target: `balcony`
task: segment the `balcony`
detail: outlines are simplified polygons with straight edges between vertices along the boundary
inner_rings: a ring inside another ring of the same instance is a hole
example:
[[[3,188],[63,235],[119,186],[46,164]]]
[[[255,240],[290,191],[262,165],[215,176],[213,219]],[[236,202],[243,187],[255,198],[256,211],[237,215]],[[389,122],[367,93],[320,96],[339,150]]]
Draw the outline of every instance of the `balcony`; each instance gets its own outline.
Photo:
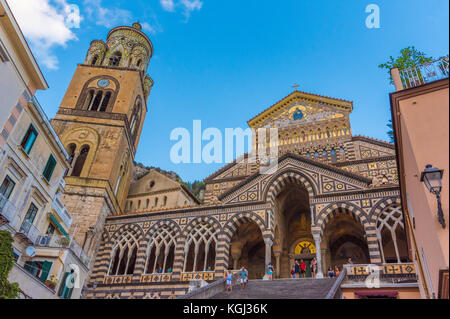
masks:
[[[14,228],[18,223],[20,219],[17,208],[5,197],[1,194],[0,195],[0,214],[7,219],[9,224]]]
[[[449,57],[445,57],[438,60],[415,67],[400,70],[396,68],[391,70],[391,74],[397,91],[410,88],[415,87],[439,80],[449,77]]]
[[[36,243],[40,234],[39,230],[33,225],[31,221],[27,220],[24,220],[21,225],[18,231],[18,235],[20,235],[29,240],[32,244]]]
[[[70,249],[73,254],[80,259],[85,266],[89,268],[90,262],[89,258],[79,244],[75,240],[75,239],[71,237],[61,236],[42,236],[42,235],[37,238],[35,245],[39,247],[55,248]]]
[[[71,225],[72,225],[73,219],[72,217],[60,199],[57,195],[52,202],[52,206],[53,210],[57,213],[60,218],[64,223],[67,227],[67,229],[70,229]]]

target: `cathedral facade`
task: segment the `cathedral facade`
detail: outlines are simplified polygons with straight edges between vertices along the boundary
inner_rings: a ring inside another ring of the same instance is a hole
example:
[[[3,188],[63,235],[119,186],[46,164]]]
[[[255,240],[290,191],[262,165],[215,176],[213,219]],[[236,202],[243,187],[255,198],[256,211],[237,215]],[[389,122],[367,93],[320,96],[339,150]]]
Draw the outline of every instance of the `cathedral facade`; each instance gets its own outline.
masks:
[[[317,95],[296,90],[249,121],[251,129],[274,128],[278,130],[277,154],[278,168],[270,173],[262,173],[262,163],[248,153],[206,178],[205,199],[203,205],[179,183],[154,173],[135,179],[133,175],[133,162],[147,110],[147,102],[153,82],[146,72],[153,50],[151,42],[137,23],[130,27],[119,27],[111,30],[106,41],[93,41],[83,64],[79,65],[52,124],[72,158],[72,167],[66,179],[67,185],[63,200],[77,222],[71,231],[92,257],[90,277],[84,292],[84,298],[174,298],[187,292],[190,280],[199,279],[209,282],[222,278],[226,270],[247,266],[251,278],[263,278],[268,263],[274,264],[277,278],[289,278],[294,260],[303,259],[308,263],[315,257],[318,262],[318,277],[325,275],[328,267],[342,266],[350,256],[356,264],[380,264],[404,262],[410,260],[403,222],[394,145],[386,142],[352,134],[349,116],[353,110],[353,102]]]

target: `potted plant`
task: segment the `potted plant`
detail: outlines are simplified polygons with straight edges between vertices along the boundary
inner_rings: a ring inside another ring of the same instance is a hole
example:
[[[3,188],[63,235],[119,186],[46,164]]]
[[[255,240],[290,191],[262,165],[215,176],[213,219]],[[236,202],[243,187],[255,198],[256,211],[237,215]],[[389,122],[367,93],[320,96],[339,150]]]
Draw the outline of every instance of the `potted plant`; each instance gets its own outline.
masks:
[[[56,276],[52,274],[50,277],[50,279],[45,281],[45,284],[50,288],[54,290],[56,288],[57,282]]]
[[[66,237],[62,237],[56,242],[63,247],[67,247],[70,243],[70,239]]]

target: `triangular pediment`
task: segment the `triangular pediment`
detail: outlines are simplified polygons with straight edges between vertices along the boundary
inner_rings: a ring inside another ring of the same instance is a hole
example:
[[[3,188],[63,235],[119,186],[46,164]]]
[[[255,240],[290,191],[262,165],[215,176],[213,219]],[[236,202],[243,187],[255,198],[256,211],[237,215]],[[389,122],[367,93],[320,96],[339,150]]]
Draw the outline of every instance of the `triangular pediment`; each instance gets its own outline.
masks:
[[[276,179],[284,174],[291,176],[297,175],[309,185],[306,185],[310,190],[310,196],[314,196],[333,195],[348,192],[362,191],[368,189],[372,180],[358,174],[352,173],[334,166],[292,154],[287,154],[279,159],[278,169],[271,174],[266,174],[256,173],[223,194],[219,198],[223,203],[232,204],[251,202],[261,202],[266,200],[267,191]]]
[[[286,97],[270,107],[249,121],[248,125],[253,128],[268,127],[275,127],[284,126],[292,124],[310,123],[343,118],[347,117],[353,111],[353,102],[327,97],[299,91],[295,91]]]

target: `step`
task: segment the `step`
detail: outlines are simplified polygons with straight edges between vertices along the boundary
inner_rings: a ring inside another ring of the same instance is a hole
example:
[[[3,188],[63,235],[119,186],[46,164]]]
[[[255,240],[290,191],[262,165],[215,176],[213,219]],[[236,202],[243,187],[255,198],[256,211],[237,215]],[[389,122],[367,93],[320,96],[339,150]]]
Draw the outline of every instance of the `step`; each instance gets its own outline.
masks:
[[[240,285],[234,285],[231,293],[227,292],[223,292],[216,295],[211,299],[324,299],[334,283],[336,279],[325,278],[323,279],[281,279],[269,281],[259,280],[250,280],[244,290],[240,290]]]

